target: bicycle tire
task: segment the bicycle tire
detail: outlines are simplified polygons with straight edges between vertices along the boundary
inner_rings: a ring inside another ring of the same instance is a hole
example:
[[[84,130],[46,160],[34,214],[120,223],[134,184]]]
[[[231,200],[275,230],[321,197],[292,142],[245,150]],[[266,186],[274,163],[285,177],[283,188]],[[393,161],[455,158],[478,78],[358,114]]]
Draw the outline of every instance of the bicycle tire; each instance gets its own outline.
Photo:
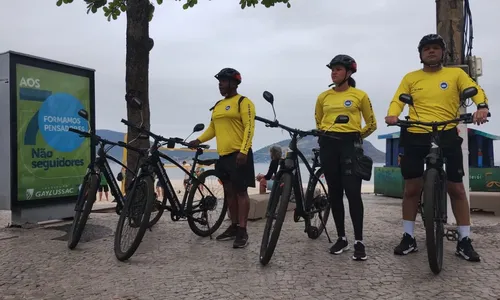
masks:
[[[269,200],[268,207],[266,214],[266,223],[262,238],[259,261],[264,266],[268,264],[275,250],[286,214],[291,193],[293,189],[292,186],[292,173],[284,173],[277,179],[273,185]],[[273,231],[272,228],[274,217],[274,212],[277,207],[278,211],[276,218],[276,223]],[[278,203],[280,196],[282,200]]]
[[[157,223],[161,218],[164,212],[167,201],[167,198],[165,194],[163,197],[163,199],[161,202],[157,199],[155,199],[153,205],[153,209],[157,208],[157,213],[154,217],[154,218],[149,221],[149,225],[148,228],[150,228],[157,224]]]
[[[72,225],[68,234],[68,240],[67,245],[69,249],[74,249],[80,241],[82,234],[87,222],[93,206],[95,202],[100,180],[97,174],[88,173],[84,178],[81,189],[80,189],[75,207],[75,216],[74,214]],[[84,198],[86,193],[88,197]],[[77,208],[81,206],[80,210]],[[85,201],[82,203],[80,202]]]
[[[225,218],[228,206],[227,200],[224,193],[224,200],[222,209],[221,213],[216,221],[212,227],[211,225],[210,230],[204,231],[197,227],[197,223],[195,219],[189,214],[187,220],[190,228],[195,234],[201,237],[205,237],[209,236],[218,230]],[[205,182],[205,178],[211,176],[215,176],[221,181],[215,170],[211,169],[203,172],[199,175],[198,180],[200,181],[194,181],[190,189],[187,201],[187,211],[188,213],[193,210],[193,200],[200,185],[203,187],[200,182]]]
[[[127,194],[131,196],[126,198],[126,201],[117,224],[114,241],[114,252],[118,260],[123,261],[128,260],[135,252],[139,246],[146,231],[149,227],[149,221],[155,198],[154,195],[154,183],[152,177],[148,175],[138,178],[134,181],[133,186]],[[145,189],[147,193],[144,205],[143,215],[138,226],[139,228],[136,235],[128,249],[122,250],[121,247],[122,234],[126,218],[129,214],[132,204],[136,199],[135,194],[137,191],[139,185],[145,183]]]
[[[319,213],[322,213],[322,218],[325,224],[321,223],[319,227],[309,225],[308,232],[308,237],[312,239],[317,239],[321,235],[324,230],[328,220],[331,211],[330,204],[327,193],[326,198],[327,204],[320,205],[321,209]],[[312,183],[312,189],[307,189],[305,197],[306,201],[312,201],[316,200],[315,193],[317,183],[318,185],[318,180],[324,173],[321,167],[315,173]],[[312,207],[312,204],[308,203],[307,202],[306,207]],[[324,190],[321,188],[322,192]],[[309,223],[310,225],[310,220]]]
[[[441,190],[441,180],[437,169],[427,169],[424,184],[424,207],[425,223],[424,223],[426,234],[426,242],[429,266],[434,274],[438,274],[442,270],[443,258],[443,248],[444,226],[441,214],[442,210],[442,203],[446,201],[446,198],[442,199],[444,194]]]

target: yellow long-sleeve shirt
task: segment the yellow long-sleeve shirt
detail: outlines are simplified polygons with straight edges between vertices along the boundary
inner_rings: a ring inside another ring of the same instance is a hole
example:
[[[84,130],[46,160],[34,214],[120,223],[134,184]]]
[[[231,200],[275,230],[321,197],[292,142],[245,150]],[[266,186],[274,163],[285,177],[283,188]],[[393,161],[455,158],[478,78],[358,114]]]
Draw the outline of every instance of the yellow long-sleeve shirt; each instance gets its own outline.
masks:
[[[437,72],[425,72],[421,70],[414,71],[409,73],[404,76],[390,104],[387,115],[390,116],[399,116],[404,108],[405,104],[399,100],[399,95],[403,93],[412,95],[415,109],[409,108],[409,114],[410,120],[418,120],[423,122],[446,121],[459,117],[460,94],[463,90],[469,87],[476,87],[479,93],[471,99],[477,104],[489,102],[484,92],[474,80],[466,73],[462,69],[455,67],[445,67]],[[421,128],[411,127],[407,131],[415,133],[427,133],[429,132]],[[458,124],[448,124],[445,129],[453,129]],[[429,130],[433,129],[430,127],[421,126]]]
[[[377,125],[376,120],[371,103],[367,94],[362,90],[350,87],[347,90],[340,92],[331,89],[324,92],[319,95],[316,103],[315,112],[315,116],[316,126],[318,130],[322,130],[336,132],[359,132],[362,138],[366,138],[377,129]],[[347,115],[349,118],[349,122],[345,124],[333,124],[338,115]],[[362,127],[361,114],[365,122],[365,126]]]
[[[244,154],[247,154],[252,145],[255,126],[255,117],[256,113],[254,104],[251,100],[245,97],[240,104],[238,110],[238,103],[241,96],[238,94],[230,98],[220,100],[213,109],[210,125],[198,139],[202,143],[206,142],[215,137],[217,144],[217,151],[220,156],[227,155],[238,151]]]

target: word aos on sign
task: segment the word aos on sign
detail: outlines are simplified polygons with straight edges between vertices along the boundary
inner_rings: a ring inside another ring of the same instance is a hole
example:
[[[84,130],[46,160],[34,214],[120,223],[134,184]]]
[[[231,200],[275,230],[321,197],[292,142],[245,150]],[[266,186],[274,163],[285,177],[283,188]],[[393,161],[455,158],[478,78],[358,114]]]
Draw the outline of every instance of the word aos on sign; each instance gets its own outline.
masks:
[[[19,85],[21,87],[35,88],[39,89],[41,87],[40,84],[40,79],[34,78],[29,78],[31,77],[25,78],[27,77],[21,77],[21,79]]]

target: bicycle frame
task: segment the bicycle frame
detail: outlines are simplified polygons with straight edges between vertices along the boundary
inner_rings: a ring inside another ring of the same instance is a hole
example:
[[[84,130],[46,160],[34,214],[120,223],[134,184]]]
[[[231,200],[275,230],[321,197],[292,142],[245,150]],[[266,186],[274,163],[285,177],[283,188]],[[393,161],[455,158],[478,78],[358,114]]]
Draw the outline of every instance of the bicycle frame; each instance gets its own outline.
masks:
[[[442,196],[446,198],[447,189],[446,191],[446,172],[443,167],[444,163],[443,153],[440,144],[440,131],[438,131],[438,127],[435,123],[432,127],[431,135],[430,148],[429,154],[425,157],[426,170],[423,176],[424,180],[429,169],[437,169],[440,179],[441,190],[444,195]],[[439,211],[439,217],[443,223],[447,223],[447,208],[445,204]]]
[[[307,191],[312,192],[313,187],[312,182],[316,176],[315,173],[315,168],[320,165],[316,153],[313,160],[313,165],[311,166],[301,151],[297,148],[297,143],[299,139],[297,132],[292,133],[292,138],[289,144],[289,149],[284,160],[281,164],[276,177],[280,178],[282,173],[292,173],[294,194],[296,202],[296,206],[297,214],[306,220],[309,221],[307,214],[308,207],[305,207],[306,202],[303,186],[299,162],[299,158],[303,162],[310,174]],[[318,181],[321,185],[325,194],[327,194],[326,190],[322,182],[317,178]]]
[[[123,167],[128,171],[135,177],[136,173],[129,168],[125,165],[115,158],[107,154],[111,147],[106,151],[104,148],[105,144],[99,143],[100,145],[98,150],[97,157],[95,161],[90,163],[88,168],[97,174],[95,167],[96,165],[99,169],[99,171],[103,171],[105,177],[109,185],[110,182],[110,190],[113,197],[118,200],[122,206],[124,203],[124,196],[119,187],[116,179],[112,171],[108,162],[108,159],[118,164]]]
[[[185,192],[181,203],[176,193],[169,177],[160,158],[162,158],[170,162],[176,166],[189,176],[190,183],[193,180],[199,180],[194,175],[197,162],[199,162],[198,156],[204,153],[202,149],[197,149],[195,156],[193,160],[193,165],[190,171],[188,171],[173,159],[167,155],[162,153],[158,150],[160,146],[159,142],[156,139],[151,149],[150,154],[144,165],[145,166],[152,166],[153,170],[153,173],[158,174],[158,180],[160,181],[160,185],[165,188],[165,194],[171,206],[170,209],[166,207],[167,210],[171,211],[172,215],[181,219],[198,212],[202,212],[202,210],[194,210],[187,212],[186,209],[186,204],[190,185],[186,185],[186,192]],[[213,196],[212,192],[204,185],[206,184],[200,182],[209,192]]]

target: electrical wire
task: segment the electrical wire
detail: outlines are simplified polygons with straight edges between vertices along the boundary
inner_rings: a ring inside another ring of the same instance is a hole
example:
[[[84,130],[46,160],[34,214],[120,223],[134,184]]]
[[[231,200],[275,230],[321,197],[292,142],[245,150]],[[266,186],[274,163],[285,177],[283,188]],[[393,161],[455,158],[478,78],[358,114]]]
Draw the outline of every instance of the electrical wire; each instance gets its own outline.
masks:
[[[462,51],[462,61],[464,62],[467,57],[472,55],[473,43],[473,25],[471,12],[469,2],[469,0],[464,0],[464,16],[463,21],[464,19],[463,27],[464,39]]]
[[[467,58],[472,56],[473,42],[473,25],[471,11],[469,3],[469,0],[464,0],[464,14],[463,21],[464,19],[463,26],[463,39],[461,55],[461,59],[462,63],[465,63]],[[464,103],[465,107],[471,107],[474,103],[469,98],[467,102],[468,103]]]

